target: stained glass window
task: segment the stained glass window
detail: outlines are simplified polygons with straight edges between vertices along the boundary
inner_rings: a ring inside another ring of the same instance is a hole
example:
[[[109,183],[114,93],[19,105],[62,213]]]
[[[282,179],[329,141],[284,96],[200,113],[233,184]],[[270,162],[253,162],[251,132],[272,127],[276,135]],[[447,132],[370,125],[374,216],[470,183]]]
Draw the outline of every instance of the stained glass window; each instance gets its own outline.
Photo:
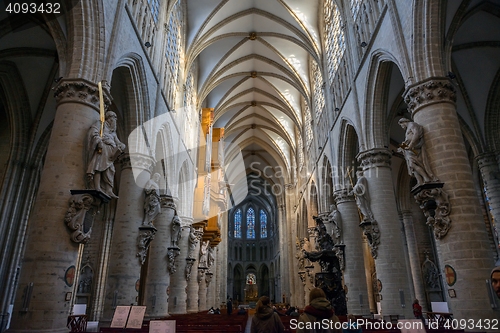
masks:
[[[249,208],[246,215],[247,236],[248,239],[255,239],[255,212],[253,208]]]
[[[345,50],[345,41],[342,21],[340,12],[333,0],[326,0],[324,4],[325,30],[325,48],[330,84],[332,84],[341,60]]]
[[[261,238],[267,238],[267,215],[264,210],[260,210],[260,222]]]
[[[241,226],[242,218],[242,214],[241,209],[238,209],[235,214],[234,217],[234,237],[237,238],[242,238]]]

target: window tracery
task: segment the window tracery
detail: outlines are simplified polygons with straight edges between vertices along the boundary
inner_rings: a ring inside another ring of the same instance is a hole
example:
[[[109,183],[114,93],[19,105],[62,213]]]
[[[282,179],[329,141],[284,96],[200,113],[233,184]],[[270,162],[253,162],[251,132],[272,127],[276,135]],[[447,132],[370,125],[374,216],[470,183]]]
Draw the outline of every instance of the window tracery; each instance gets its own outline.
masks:
[[[320,67],[318,65],[315,61],[311,61],[311,66],[312,68],[311,73],[313,77],[313,100],[315,119],[318,119],[322,113],[325,107],[324,89],[324,83]]]
[[[305,137],[306,147],[309,147],[312,142],[313,139],[312,122],[311,112],[308,103],[304,101],[303,105],[304,115],[304,131]]]
[[[261,238],[267,238],[267,215],[264,210],[260,210],[260,222]]]
[[[333,0],[325,0],[324,4],[325,36],[324,38],[325,50],[327,61],[327,66],[330,83],[332,85],[340,63],[345,50],[345,44],[344,29],[339,9]],[[359,11],[361,0],[351,0],[351,8],[354,8]]]
[[[247,239],[255,239],[255,213],[254,209],[250,207],[247,211],[246,218],[247,235]]]
[[[166,59],[166,80],[165,84],[167,97],[173,106],[176,98],[178,87],[179,73],[182,50],[182,34],[183,36],[182,28],[184,25],[182,6],[181,1],[178,1],[171,12],[167,27],[167,40],[165,53]]]
[[[237,238],[242,238],[241,226],[242,218],[242,214],[241,209],[238,209],[235,214],[234,217],[234,237]]]

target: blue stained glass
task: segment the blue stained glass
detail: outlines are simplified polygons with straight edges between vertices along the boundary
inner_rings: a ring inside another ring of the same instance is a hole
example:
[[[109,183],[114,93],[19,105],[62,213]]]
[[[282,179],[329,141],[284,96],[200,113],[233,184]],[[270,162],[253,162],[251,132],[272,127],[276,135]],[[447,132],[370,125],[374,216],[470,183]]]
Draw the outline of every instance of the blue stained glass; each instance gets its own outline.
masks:
[[[267,238],[267,214],[263,211],[265,210],[260,210],[260,222],[261,238]]]
[[[253,208],[249,208],[246,215],[247,219],[247,238],[250,239],[255,239],[255,213]]]
[[[241,225],[242,217],[242,213],[240,209],[238,209],[235,214],[234,217],[234,237],[237,238],[242,238]]]

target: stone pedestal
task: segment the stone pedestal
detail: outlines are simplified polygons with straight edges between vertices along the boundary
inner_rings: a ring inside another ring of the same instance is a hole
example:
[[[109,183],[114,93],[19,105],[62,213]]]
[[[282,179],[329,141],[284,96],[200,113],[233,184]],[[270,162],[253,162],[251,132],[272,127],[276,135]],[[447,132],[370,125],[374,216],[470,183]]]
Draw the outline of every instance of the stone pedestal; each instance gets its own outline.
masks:
[[[157,229],[155,240],[150,244],[148,266],[145,290],[144,301],[143,305],[147,305],[145,317],[164,317],[168,316],[168,298],[167,289],[170,284],[170,276],[168,268],[168,246],[171,242],[171,225],[175,212],[176,208],[171,196],[161,195],[161,202],[162,212],[156,219],[154,224]]]
[[[72,241],[64,221],[68,206],[68,201],[71,196],[70,190],[76,188],[84,188],[85,171],[83,146],[88,130],[94,122],[99,119],[97,86],[90,82],[80,79],[78,80],[62,80],[55,93],[58,104],[34,206],[31,213],[26,236],[26,246],[16,294],[9,332],[67,332],[67,317],[71,310],[72,298],[67,298],[68,292],[75,296],[75,290],[78,253],[80,245]]]
[[[360,222],[360,218],[353,194],[349,194],[347,190],[339,190],[334,193],[338,210],[339,210],[343,225],[342,232],[345,246],[344,253],[344,270],[343,275],[344,279],[344,283],[347,288],[347,306],[348,312],[357,315],[366,315],[370,313],[369,301],[365,273],[365,267],[363,257],[363,250],[362,231],[358,226]]]
[[[453,286],[445,289],[454,289],[456,297],[450,299],[447,290],[445,292],[450,310],[456,319],[466,319],[483,320],[487,318],[498,318],[498,314],[491,309],[488,295],[484,281],[489,277],[489,273],[494,264],[491,248],[485,245],[489,242],[485,227],[481,209],[475,188],[471,169],[455,105],[456,95],[455,88],[448,78],[430,78],[409,87],[405,94],[405,100],[412,114],[414,121],[424,127],[424,140],[431,168],[434,173],[444,185],[443,189],[448,194],[451,207],[451,226],[446,236],[436,241],[441,269],[446,265],[450,265],[456,273],[457,280]],[[443,285],[447,286],[445,280]]]
[[[372,149],[361,153],[357,155],[368,183],[368,190],[371,210],[378,224],[379,240],[375,262],[377,276],[383,287],[380,293],[382,295],[381,306],[383,315],[402,315],[408,318],[413,318],[412,303],[403,248],[404,247],[399,220],[390,164],[392,155],[388,149]],[[404,303],[401,302],[404,297]]]

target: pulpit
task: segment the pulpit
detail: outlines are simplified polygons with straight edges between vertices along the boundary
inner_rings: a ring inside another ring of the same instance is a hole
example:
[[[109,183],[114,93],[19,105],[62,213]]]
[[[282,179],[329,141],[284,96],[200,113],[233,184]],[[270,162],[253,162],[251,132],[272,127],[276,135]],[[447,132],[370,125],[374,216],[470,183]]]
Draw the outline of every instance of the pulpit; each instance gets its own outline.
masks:
[[[87,315],[83,314],[78,314],[80,315],[72,315],[68,316],[67,325],[67,326],[70,330],[70,333],[81,332],[86,332],[87,326],[87,319],[88,321]]]

